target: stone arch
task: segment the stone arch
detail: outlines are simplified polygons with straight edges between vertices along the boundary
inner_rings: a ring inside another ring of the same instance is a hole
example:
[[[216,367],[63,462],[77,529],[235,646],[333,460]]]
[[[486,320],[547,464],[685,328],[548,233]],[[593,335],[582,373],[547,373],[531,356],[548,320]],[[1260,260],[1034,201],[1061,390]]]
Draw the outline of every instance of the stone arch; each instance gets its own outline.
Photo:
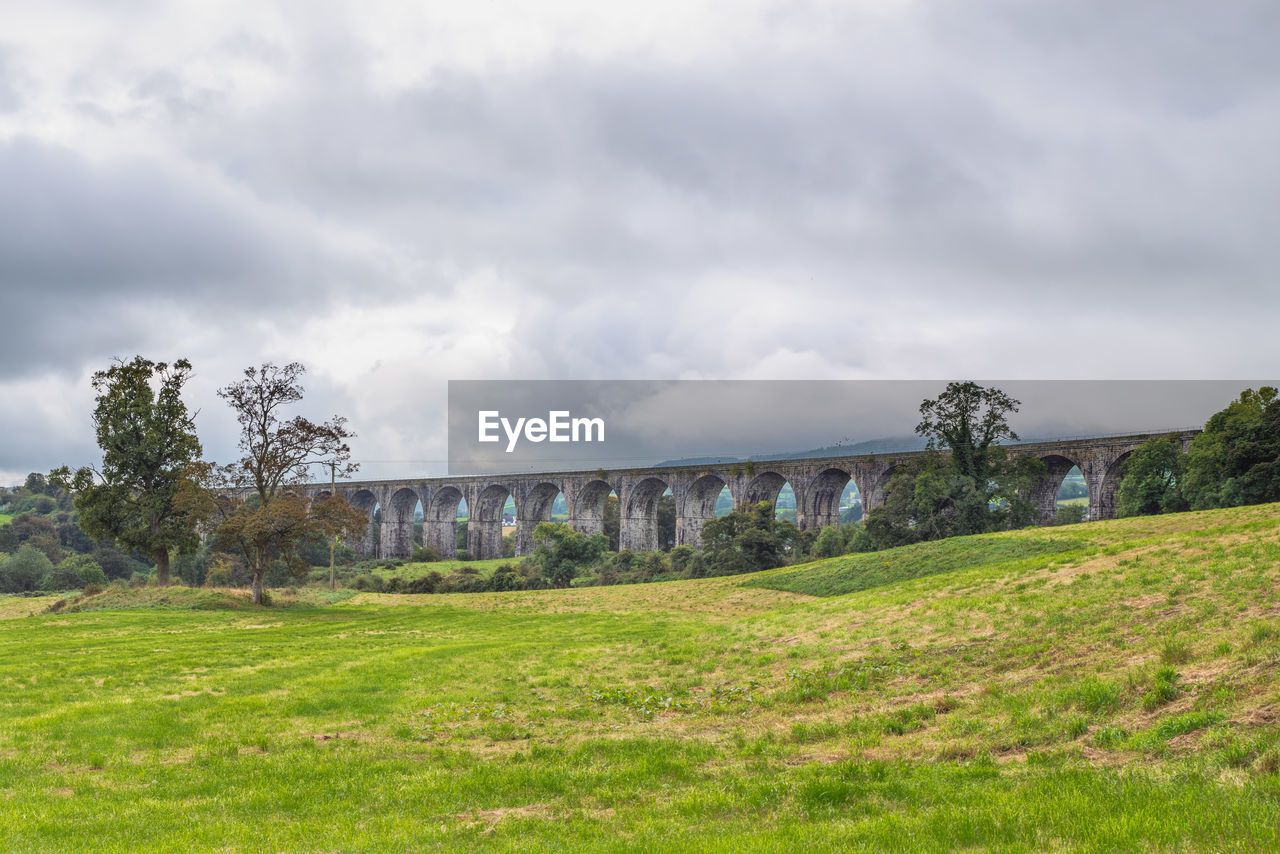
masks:
[[[615,550],[620,547],[620,531],[612,532],[606,529],[606,516],[611,495],[617,505],[618,494],[612,485],[601,479],[594,479],[582,485],[572,497],[566,496],[569,512],[569,524],[574,530],[589,536],[596,533],[610,534],[610,547]],[[618,505],[616,509],[620,517],[621,509]]]
[[[517,529],[516,555],[521,556],[529,554],[533,551],[533,531],[540,522],[551,520],[553,503],[562,492],[560,485],[547,481],[535,485],[526,492],[516,509]]]
[[[676,545],[686,545],[696,548],[701,548],[701,533],[703,525],[716,518],[716,508],[722,492],[729,488],[727,481],[712,473],[707,473],[698,477],[689,487],[681,504],[677,509],[676,534]]]
[[[357,554],[363,557],[372,558],[377,558],[380,541],[380,525],[375,519],[380,506],[377,496],[371,490],[361,488],[348,495],[348,503],[354,508],[363,512],[367,515],[368,523],[365,533],[361,540],[353,545]]]
[[[508,498],[512,496],[512,491],[508,486],[498,483],[491,483],[480,490],[476,497],[475,506],[469,506],[468,523],[468,551],[472,559],[485,560],[503,557],[502,534],[502,519],[503,509]]]
[[[1104,470],[1095,495],[1094,490],[1090,490],[1090,520],[1114,519],[1117,515],[1116,494],[1123,477],[1122,466],[1135,449],[1132,448],[1124,451],[1108,462]]]
[[[620,548],[637,552],[657,551],[660,546],[658,528],[658,501],[670,487],[665,480],[650,476],[640,480],[629,490],[621,509]]]
[[[824,527],[838,525],[840,520],[840,500],[848,484],[852,482],[851,472],[832,467],[824,470],[813,477],[804,489],[804,506],[797,505],[797,524],[807,529],[819,530]]]
[[[777,497],[783,486],[788,484],[788,479],[783,475],[775,471],[766,471],[754,476],[747,484],[743,492],[743,505],[752,505],[764,502],[776,504]]]
[[[458,548],[458,519],[461,508],[465,502],[465,498],[460,488],[450,485],[437,489],[424,506],[424,527],[423,536],[424,546],[433,548],[445,559],[454,559]]]
[[[1063,482],[1069,472],[1074,468],[1079,468],[1077,461],[1063,454],[1054,453],[1040,456],[1040,460],[1045,466],[1045,475],[1031,488],[1029,498],[1038,509],[1040,524],[1053,524],[1057,519],[1057,498]]]
[[[412,555],[415,544],[415,518],[420,502],[418,491],[406,486],[395,490],[390,497],[383,512],[381,539],[381,556],[388,558],[407,558]]]

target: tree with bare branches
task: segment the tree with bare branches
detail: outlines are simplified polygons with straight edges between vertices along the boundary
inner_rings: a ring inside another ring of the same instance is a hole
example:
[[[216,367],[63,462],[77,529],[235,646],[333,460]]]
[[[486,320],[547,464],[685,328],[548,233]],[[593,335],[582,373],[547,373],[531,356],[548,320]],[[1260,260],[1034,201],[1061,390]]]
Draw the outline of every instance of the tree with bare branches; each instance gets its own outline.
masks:
[[[299,362],[280,366],[268,363],[245,369],[243,379],[219,390],[218,394],[234,409],[240,426],[240,459],[226,466],[208,466],[205,471],[207,509],[216,517],[215,540],[218,549],[241,553],[253,574],[253,602],[261,604],[263,579],[273,566],[281,564],[297,577],[308,569],[298,552],[303,541],[318,535],[330,537],[340,534],[350,539],[362,536],[368,520],[338,495],[310,503],[300,493],[313,467],[346,479],[359,468],[351,460],[347,440],[355,435],[346,428],[346,419],[338,416],[319,424],[299,415],[286,419],[285,409],[303,398],[301,379],[306,370]]]

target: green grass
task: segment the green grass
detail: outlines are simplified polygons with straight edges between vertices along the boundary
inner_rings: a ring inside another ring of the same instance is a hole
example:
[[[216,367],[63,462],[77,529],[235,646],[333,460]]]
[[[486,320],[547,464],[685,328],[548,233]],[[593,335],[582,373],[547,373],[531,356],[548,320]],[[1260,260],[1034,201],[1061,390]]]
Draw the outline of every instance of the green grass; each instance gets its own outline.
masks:
[[[390,568],[379,568],[372,570],[372,574],[380,576],[386,581],[397,576],[409,580],[424,576],[433,571],[446,575],[457,569],[467,567],[477,570],[484,577],[491,575],[496,568],[505,564],[515,564],[520,561],[516,557],[484,560],[445,560],[430,562],[407,562],[401,566]]]
[[[0,849],[7,851],[563,851],[1001,850],[1274,851],[1280,844],[1280,601],[1280,505],[1010,533],[881,553],[893,575],[846,558],[749,577],[520,593],[420,596],[366,594],[325,606],[254,607],[235,591],[116,590],[111,610],[43,613],[57,598],[0,598]],[[878,574],[874,587],[838,594],[847,577]]]
[[[12,521],[13,516],[5,513],[0,513],[0,526],[5,525]]]
[[[918,544],[882,552],[849,555],[762,574],[746,582],[746,586],[763,587],[817,596],[836,596],[962,568],[997,567],[1009,572],[1026,571],[1042,567],[1062,559],[1067,552],[1075,556],[1087,554],[1093,547],[1089,541],[1079,536],[1049,538],[1032,536],[1024,531],[1015,536],[958,537],[936,542]]]

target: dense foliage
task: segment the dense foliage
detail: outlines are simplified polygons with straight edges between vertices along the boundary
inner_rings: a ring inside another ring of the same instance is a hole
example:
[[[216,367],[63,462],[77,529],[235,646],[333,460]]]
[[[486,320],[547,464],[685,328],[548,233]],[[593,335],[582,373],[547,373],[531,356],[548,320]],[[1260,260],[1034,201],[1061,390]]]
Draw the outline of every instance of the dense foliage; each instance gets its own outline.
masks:
[[[1007,416],[1018,409],[1019,402],[1000,391],[968,383],[950,383],[937,400],[926,400],[920,406],[921,420],[915,431],[928,439],[929,453],[900,469],[888,482],[884,503],[867,514],[866,540],[859,544],[879,549],[942,538],[1023,527],[1036,521],[1035,509],[1028,497],[1031,485],[1044,473],[1043,463],[1029,456],[1009,456],[999,442],[1019,438],[1009,426]],[[951,452],[944,456],[938,450],[947,449]]]
[[[1142,515],[1187,509],[1198,510],[1280,501],[1280,393],[1273,387],[1246,390],[1221,411],[1213,415],[1185,453],[1168,439],[1151,439],[1138,449],[1124,462],[1124,478],[1116,494],[1119,515]]]
[[[185,358],[170,364],[152,362],[139,356],[128,362],[120,361],[93,375],[92,384],[97,395],[93,417],[97,442],[104,455],[100,471],[85,466],[72,474],[67,466],[55,471],[50,479],[73,493],[81,529],[94,538],[114,541],[122,548],[144,552],[156,563],[158,584],[169,583],[171,550],[193,551],[199,541],[196,532],[197,518],[176,500],[201,452],[193,420],[182,398],[182,391],[193,367]]]

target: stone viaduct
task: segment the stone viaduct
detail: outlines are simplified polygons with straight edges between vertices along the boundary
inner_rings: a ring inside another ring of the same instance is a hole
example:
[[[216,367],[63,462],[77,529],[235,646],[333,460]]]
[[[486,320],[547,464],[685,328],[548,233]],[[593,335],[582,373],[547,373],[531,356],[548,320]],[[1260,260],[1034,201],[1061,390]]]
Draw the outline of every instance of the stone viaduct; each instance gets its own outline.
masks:
[[[564,472],[342,482],[335,489],[353,505],[370,513],[369,531],[355,550],[366,557],[407,558],[414,548],[414,520],[419,503],[424,511],[423,543],[448,556],[455,550],[459,504],[465,499],[468,515],[467,550],[477,560],[502,557],[502,511],[509,496],[516,506],[517,556],[533,551],[533,530],[540,521],[548,520],[557,495],[564,494],[570,527],[587,534],[603,531],[605,504],[611,492],[618,498],[621,549],[641,552],[658,548],[657,500],[670,488],[676,507],[676,543],[699,547],[702,524],[714,518],[717,498],[727,487],[736,507],[775,501],[784,484],[790,484],[796,499],[796,526],[815,530],[838,522],[840,497],[851,479],[855,483],[865,513],[883,503],[889,478],[902,466],[925,451],[703,465]],[[1056,498],[1065,477],[1074,466],[1081,470],[1089,493],[1089,520],[1113,518],[1121,464],[1140,444],[1153,437],[1170,437],[1186,447],[1197,430],[1007,445],[1010,455],[1034,455],[1046,464],[1046,474],[1031,494],[1041,511],[1042,525],[1056,518]],[[305,485],[304,494],[313,500],[329,494],[329,483]],[[381,530],[371,522],[376,508],[381,508]]]

